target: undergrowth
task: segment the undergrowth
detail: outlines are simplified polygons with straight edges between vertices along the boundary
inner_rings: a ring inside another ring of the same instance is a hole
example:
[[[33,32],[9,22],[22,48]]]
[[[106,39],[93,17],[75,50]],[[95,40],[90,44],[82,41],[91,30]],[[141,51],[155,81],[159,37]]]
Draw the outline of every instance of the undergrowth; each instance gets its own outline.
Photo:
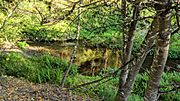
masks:
[[[60,82],[62,78],[63,73],[67,67],[68,66],[68,62],[57,57],[46,54],[47,55],[36,56],[26,57],[19,53],[11,52],[13,53],[1,53],[0,56],[0,74],[2,75],[6,75],[18,77],[23,77],[29,80],[30,81],[37,83],[50,83],[59,85]],[[103,81],[95,84],[93,84],[73,90],[74,93],[79,94],[86,95],[97,100],[109,101],[113,101],[116,95],[116,94],[118,87],[118,77],[115,78],[107,82]],[[69,75],[65,83],[65,86],[69,88],[73,87],[76,85],[82,84],[88,82],[99,79],[103,76],[102,75],[92,76],[87,76],[79,74],[77,70],[79,68],[75,65],[74,64],[71,68]],[[143,74],[138,74],[133,90],[132,94],[128,99],[128,101],[143,101],[144,92],[147,85],[148,76],[147,73],[141,73]],[[164,73],[162,78],[161,85],[166,85],[170,84],[174,81],[176,81],[180,82],[179,78],[180,74],[176,72],[173,72],[169,73]],[[179,101],[180,100],[179,96],[180,96],[179,92],[175,92],[160,96],[160,100],[165,101],[171,100],[175,101]],[[161,90],[166,91],[172,89],[172,86],[170,86],[166,88],[162,88]]]

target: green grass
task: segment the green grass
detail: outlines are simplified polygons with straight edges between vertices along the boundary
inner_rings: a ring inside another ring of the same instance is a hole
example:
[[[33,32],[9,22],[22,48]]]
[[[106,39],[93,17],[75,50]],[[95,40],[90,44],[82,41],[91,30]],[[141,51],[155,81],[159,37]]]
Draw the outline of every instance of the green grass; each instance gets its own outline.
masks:
[[[39,56],[26,57],[19,53],[11,52],[13,53],[6,53],[0,54],[0,74],[3,75],[8,75],[18,77],[22,77],[27,79],[30,81],[37,83],[50,83],[59,85],[60,82],[62,78],[63,72],[67,67],[68,66],[68,62],[57,57],[49,55],[48,54]],[[115,98],[117,90],[118,84],[118,77],[117,77],[108,82],[103,83],[103,81],[101,82],[73,90],[74,93],[79,94],[85,95],[95,99],[100,99],[104,101],[113,101]],[[73,87],[73,86],[96,80],[101,78],[101,75],[93,76],[85,76],[78,73],[77,68],[79,68],[75,65],[73,65],[71,69],[68,77],[65,83],[65,86],[69,88]],[[129,96],[128,101],[142,101],[147,83],[148,77],[146,73],[144,74],[138,74],[133,90],[132,94],[133,95]],[[161,81],[161,85],[167,85],[173,82],[173,81],[177,81],[180,82],[180,74],[176,72],[170,72],[168,73],[164,73]],[[180,94],[180,93],[168,93],[170,94],[160,96],[160,100],[165,101],[171,100],[176,101],[180,100],[179,98]],[[172,86],[165,88],[160,89],[162,90],[168,90],[172,88]]]

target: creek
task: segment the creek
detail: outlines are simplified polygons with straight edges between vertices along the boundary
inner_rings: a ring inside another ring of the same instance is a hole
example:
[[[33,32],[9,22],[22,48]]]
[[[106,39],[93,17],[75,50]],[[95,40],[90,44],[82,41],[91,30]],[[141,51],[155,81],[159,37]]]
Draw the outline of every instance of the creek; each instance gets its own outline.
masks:
[[[79,67],[78,69],[81,74],[89,75],[93,75],[98,74],[101,70],[109,68],[109,67],[114,68],[120,67],[122,62],[121,63],[121,58],[122,54],[121,50],[115,49],[102,48],[102,47],[97,48],[87,47],[82,43],[78,46],[74,60],[74,64],[75,64]],[[29,45],[28,50],[31,55],[33,54],[44,53],[48,53],[66,60],[69,61],[74,47],[74,43],[72,42],[62,42],[46,43],[32,42],[28,42]],[[166,65],[166,70],[171,70],[180,71],[179,67],[180,65],[180,60],[178,59],[168,59]],[[143,64],[143,68],[139,71],[141,72],[145,72],[143,71],[147,68],[149,69],[151,65],[153,57],[148,55]]]
[[[104,48],[94,48],[86,47],[82,44],[80,44],[77,49],[76,54],[74,60],[74,64],[76,64],[79,68],[79,72],[86,75],[93,75],[98,73],[103,69],[109,68],[109,67],[113,68],[120,67],[121,63],[121,51],[119,50]],[[29,45],[28,50],[31,55],[33,54],[44,53],[49,53],[55,56],[57,56],[68,61],[69,61],[74,47],[74,43],[70,42],[66,42],[64,43],[60,42],[48,43],[42,43],[28,42]]]

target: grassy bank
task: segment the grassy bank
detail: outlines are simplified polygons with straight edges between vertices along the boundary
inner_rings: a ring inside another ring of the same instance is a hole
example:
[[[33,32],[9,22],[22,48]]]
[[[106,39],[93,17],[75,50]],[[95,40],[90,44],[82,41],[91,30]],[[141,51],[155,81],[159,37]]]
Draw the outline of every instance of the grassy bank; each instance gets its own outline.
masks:
[[[30,81],[37,83],[50,83],[59,85],[59,83],[62,78],[63,72],[68,65],[68,62],[57,57],[56,57],[49,55],[34,56],[30,57],[26,57],[19,53],[12,52],[12,53],[1,54],[0,59],[0,74],[3,75],[9,75],[17,77],[22,77],[27,79]],[[88,96],[97,100],[113,101],[114,98],[117,90],[118,84],[118,77],[107,82],[103,83],[103,81],[96,84],[93,84],[88,86],[73,90],[74,93],[79,94],[84,94]],[[77,70],[79,68],[75,65],[73,65],[70,71],[70,74],[65,83],[66,87],[72,87],[76,85],[91,81],[98,79],[100,79],[103,74],[98,76],[86,76],[79,74]],[[132,96],[129,97],[129,101],[139,101],[143,100],[144,91],[146,87],[146,85],[148,78],[147,73],[143,73],[145,74],[139,74],[136,80],[135,86],[133,90]],[[180,74],[177,72],[168,72],[170,73],[165,73],[163,74],[163,78],[161,82],[161,85],[165,86],[171,84],[175,81],[176,81],[180,82]],[[159,96],[162,101],[174,100],[172,101],[179,101],[180,99],[178,96],[180,96],[180,92],[174,92],[166,94]],[[168,86],[160,90],[165,91],[171,90],[174,87],[172,86]]]

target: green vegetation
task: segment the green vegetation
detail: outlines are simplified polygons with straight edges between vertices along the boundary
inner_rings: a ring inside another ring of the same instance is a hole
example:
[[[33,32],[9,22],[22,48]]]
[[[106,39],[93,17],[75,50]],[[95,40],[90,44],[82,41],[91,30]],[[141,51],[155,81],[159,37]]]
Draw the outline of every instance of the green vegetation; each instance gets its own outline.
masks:
[[[19,53],[11,52],[13,53],[2,53],[1,55],[1,59],[0,64],[1,68],[0,71],[1,75],[9,75],[17,77],[22,77],[27,79],[30,81],[37,83],[50,83],[57,84],[57,86],[62,78],[62,76],[63,72],[67,66],[68,65],[66,61],[54,56],[48,55],[35,56],[31,57],[26,57]],[[112,101],[115,97],[118,85],[118,78],[114,78],[114,79],[104,83],[101,82],[84,87],[75,90],[74,93],[78,93],[85,94],[93,98],[97,99],[101,99],[107,101]],[[95,76],[85,76],[78,73],[77,68],[79,68],[75,65],[73,65],[70,71],[70,74],[67,79],[66,84],[65,82],[66,87],[70,87],[95,80],[100,79],[103,74]],[[144,74],[139,74],[136,80],[135,86],[133,90],[133,95],[129,96],[129,101],[138,101],[143,99],[144,92],[146,87],[146,83],[148,79],[148,77],[146,73]],[[165,73],[163,74],[163,78],[161,82],[161,85],[167,85],[174,81],[180,81],[179,77],[180,75],[177,71],[172,73]],[[168,93],[170,94],[160,96],[160,100],[164,101],[173,100],[180,100],[179,98],[180,94],[179,92],[175,93]],[[167,87],[169,88],[163,88],[160,90],[164,91],[171,90],[172,86]]]
[[[75,3],[71,2],[62,2],[65,4],[59,5],[58,0],[51,0],[53,3],[51,4],[50,0],[41,0],[37,0],[35,3],[30,0],[0,0],[0,27],[5,24],[0,31],[0,51],[2,43],[11,42],[16,43],[20,50],[22,50],[29,46],[28,41],[35,42],[43,42],[47,43],[56,42],[75,41],[76,36],[77,32],[77,25],[78,21],[77,17],[78,9],[77,5],[71,15],[66,16],[71,9],[71,6]],[[129,2],[127,8],[127,17],[128,15],[127,21],[122,21],[123,17],[121,11],[120,4],[117,4],[110,2],[105,3],[106,0],[102,3],[97,3],[83,7],[82,8],[80,23],[80,37],[79,44],[83,44],[85,47],[98,48],[107,48],[112,49],[112,53],[118,49],[121,51],[123,47],[123,25],[124,22],[134,22],[132,18],[131,19],[133,7]],[[21,53],[12,52],[6,53],[0,52],[0,75],[9,75],[14,76],[19,78],[22,77],[36,83],[49,83],[59,85],[62,78],[65,70],[68,66],[68,61],[51,55],[50,54],[29,56],[22,55]],[[108,101],[113,101],[116,95],[118,88],[119,78],[117,77],[107,82],[103,83],[103,81],[96,84],[89,85],[80,89],[76,89],[74,93],[78,93],[85,94],[93,98]],[[149,29],[149,27],[155,14],[155,10],[150,7],[149,11],[147,7],[140,11],[140,16],[137,18],[150,17],[149,19],[138,20],[137,25],[135,32],[132,54],[134,55],[139,52],[140,47],[143,40],[145,36]],[[99,79],[106,74],[103,72],[95,76],[87,76],[83,75],[78,72],[78,66],[73,64],[65,84],[66,87],[70,88],[83,83]],[[132,95],[127,99],[130,101],[142,101],[144,96],[149,74],[147,72],[145,73],[138,74],[133,90]],[[159,90],[163,91],[168,91],[174,88],[171,84],[175,82],[180,82],[180,73],[172,71],[167,71],[169,72],[164,73],[161,81],[161,85],[166,87],[164,87]],[[171,36],[169,53],[168,54],[169,58],[180,59],[180,33],[178,32]],[[171,92],[167,94],[162,94],[159,98],[159,100],[164,101],[180,101],[180,92]],[[85,62],[89,60],[94,60],[100,56],[92,52],[87,50],[87,54],[81,56],[80,61]],[[172,31],[176,29],[176,15],[172,14],[171,20],[172,26]],[[116,68],[109,68],[103,71],[107,73],[111,72],[116,70]],[[16,4],[18,4],[17,8],[7,20],[6,19],[13,10]],[[62,18],[64,19],[53,22],[57,18]],[[83,3],[85,4],[89,4],[88,0]],[[123,53],[119,52],[118,55],[122,56]],[[150,51],[151,55],[154,54],[154,51]],[[177,67],[180,68],[180,65],[177,64]],[[99,55],[104,55],[103,53]]]
[[[39,1],[35,4],[32,2],[23,1],[19,3],[17,10],[10,19],[7,20],[6,25],[1,31],[0,36],[0,42],[2,43],[5,41],[12,41],[18,43],[19,40],[24,40],[41,41],[46,42],[54,40],[57,41],[57,40],[61,41],[64,40],[75,39],[76,33],[76,27],[77,21],[76,17],[77,10],[70,17],[59,22],[51,25],[46,24],[42,25],[41,22],[42,18],[37,14],[38,10],[33,6],[37,6],[39,10],[43,15],[47,15],[47,19],[51,17],[55,17],[60,13],[56,12],[52,12],[53,14],[50,13],[47,2],[42,0],[43,1]],[[81,33],[80,38],[82,43],[86,42],[86,46],[97,47],[107,47],[112,49],[115,48],[122,49],[122,22],[123,24],[121,13],[118,8],[109,6],[105,6],[101,5],[93,5],[89,7],[89,9],[84,10],[81,15]],[[135,53],[137,52],[144,37],[147,31],[149,24],[153,19],[148,19],[145,21],[139,21],[137,25],[137,29],[135,34],[135,41],[133,47],[133,52]],[[179,46],[179,41],[180,37],[179,34],[174,34],[171,39],[171,45],[169,55],[172,58],[180,58],[180,53],[178,48]],[[1,24],[8,14],[14,7],[5,2],[3,5],[6,10],[2,9],[0,11],[1,13],[0,22]],[[155,12],[150,12],[146,9],[141,11],[141,16],[152,16]],[[175,19],[174,15],[172,18],[174,19],[172,22],[174,25]],[[95,7],[97,9],[91,9]],[[63,13],[59,15],[63,15]]]

